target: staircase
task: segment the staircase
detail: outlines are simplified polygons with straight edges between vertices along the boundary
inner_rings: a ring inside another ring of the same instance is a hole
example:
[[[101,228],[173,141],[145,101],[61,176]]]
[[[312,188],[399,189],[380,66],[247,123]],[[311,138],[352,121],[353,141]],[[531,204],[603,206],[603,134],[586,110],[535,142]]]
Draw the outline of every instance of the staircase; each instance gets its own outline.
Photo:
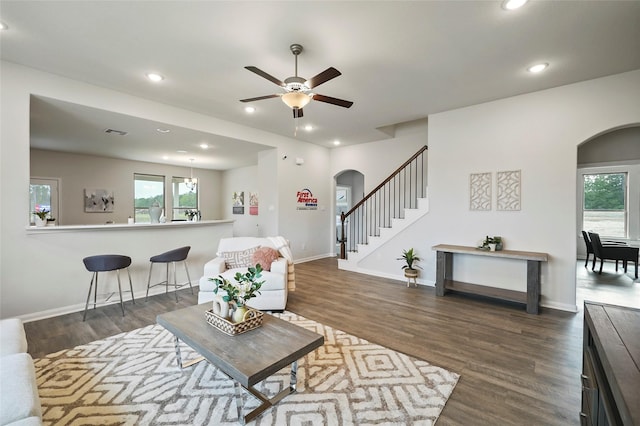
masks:
[[[427,163],[426,146],[424,146],[351,209],[341,215],[340,252],[338,263],[339,269],[357,271],[359,262],[400,233],[427,213],[429,209],[427,194],[426,169]]]

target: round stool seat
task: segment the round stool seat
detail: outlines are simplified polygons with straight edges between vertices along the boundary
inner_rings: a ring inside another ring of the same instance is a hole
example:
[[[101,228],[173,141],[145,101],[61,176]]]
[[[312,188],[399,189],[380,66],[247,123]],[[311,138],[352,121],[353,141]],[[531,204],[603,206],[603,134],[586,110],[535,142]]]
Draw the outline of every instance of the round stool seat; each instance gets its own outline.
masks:
[[[118,270],[126,268],[131,265],[132,261],[129,256],[119,255],[97,255],[95,256],[90,256],[83,259],[84,264],[87,270],[91,272],[98,272]]]
[[[149,291],[151,287],[160,286],[158,285],[165,286],[165,292],[168,294],[170,284],[174,287],[174,293],[176,298],[176,302],[178,302],[178,297],[177,290],[188,283],[193,295],[193,290],[186,260],[190,250],[191,246],[184,246],[150,257],[150,265],[148,279],[146,296],[145,300],[148,299]],[[166,265],[166,279],[156,284],[151,284],[153,265],[159,263]],[[177,262],[183,262],[187,278],[187,282],[179,284],[177,280],[177,275],[176,266]],[[169,274],[170,264],[173,264],[173,283],[170,283]]]
[[[165,263],[183,261],[187,258],[189,252],[191,247],[188,246],[183,247],[171,250],[158,255],[153,256],[150,258],[150,262],[157,263]]]

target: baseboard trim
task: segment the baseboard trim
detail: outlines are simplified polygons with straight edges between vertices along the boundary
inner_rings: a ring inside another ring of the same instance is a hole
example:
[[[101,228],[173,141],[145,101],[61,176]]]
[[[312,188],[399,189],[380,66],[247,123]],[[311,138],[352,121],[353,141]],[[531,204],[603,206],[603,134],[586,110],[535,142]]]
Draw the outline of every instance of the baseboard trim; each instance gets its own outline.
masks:
[[[81,304],[76,304],[48,310],[21,315],[16,317],[26,323],[68,314],[84,311],[85,303],[79,303]],[[145,289],[134,293],[135,299],[138,300],[144,300],[146,296],[146,287]],[[159,287],[151,290],[150,289],[149,296],[164,294],[165,290]],[[104,306],[114,304],[118,304],[120,300],[116,300],[105,303],[101,303],[100,306]],[[192,282],[193,290],[196,295],[199,290],[199,285],[193,285],[193,280]],[[125,303],[130,301],[125,296]]]

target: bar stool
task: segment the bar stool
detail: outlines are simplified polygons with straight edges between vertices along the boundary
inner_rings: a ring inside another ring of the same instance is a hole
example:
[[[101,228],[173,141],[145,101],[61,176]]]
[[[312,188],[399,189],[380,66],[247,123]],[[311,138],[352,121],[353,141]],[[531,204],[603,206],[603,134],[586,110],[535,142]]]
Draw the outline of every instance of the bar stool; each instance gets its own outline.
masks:
[[[193,290],[188,270],[186,259],[190,250],[190,246],[183,247],[168,251],[150,258],[150,266],[146,296],[145,301],[148,299],[149,289],[159,285],[165,285],[167,295],[170,283],[169,278],[169,263],[173,264],[173,279],[174,293],[176,298],[176,302],[178,302],[177,290],[188,283],[177,284],[177,273],[176,271],[177,267],[176,262],[183,262],[187,276],[188,282],[191,289],[191,293],[193,294]],[[166,279],[163,281],[153,285],[150,284],[151,280],[153,265],[156,263],[162,263],[166,264]]]
[[[122,312],[123,316],[125,315],[120,278],[120,269],[126,269],[128,274],[131,294],[133,304],[135,304],[131,278],[128,267],[131,265],[131,258],[123,255],[97,255],[84,258],[83,262],[87,270],[93,273],[91,280],[83,317],[83,321],[85,321],[92,288],[94,292],[94,309],[96,308],[97,298],[98,274],[100,272],[116,271],[118,283],[118,287]]]

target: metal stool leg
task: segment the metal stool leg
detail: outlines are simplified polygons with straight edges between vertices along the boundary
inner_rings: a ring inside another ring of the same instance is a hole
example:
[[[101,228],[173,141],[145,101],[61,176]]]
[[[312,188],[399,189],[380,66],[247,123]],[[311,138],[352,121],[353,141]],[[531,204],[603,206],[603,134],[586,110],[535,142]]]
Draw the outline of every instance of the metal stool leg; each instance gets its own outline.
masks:
[[[134,294],[132,286],[132,282],[130,272],[128,268],[126,268],[129,280],[130,288],[132,299],[133,304],[135,305],[135,301]]]
[[[146,293],[145,302],[147,301],[150,287],[150,283],[152,274],[153,262],[151,262],[150,265],[148,280],[147,290]]]
[[[195,294],[193,293],[193,289],[190,277],[186,260],[183,261],[183,262],[185,269],[189,284],[191,290],[191,294]]]
[[[94,300],[93,309],[96,309],[97,300],[97,296],[98,278],[98,273],[96,270],[95,274],[95,278],[94,295]]]
[[[86,315],[90,298],[92,290],[94,279],[94,278],[97,274],[97,272],[94,272],[92,275],[90,283],[90,287],[88,293],[83,316],[83,323],[86,319]],[[96,282],[96,286],[97,288],[97,284]]]
[[[169,278],[169,263],[166,263],[166,278],[165,285],[166,293],[168,296]]]
[[[174,292],[176,300],[177,303],[178,301],[178,296],[177,292],[178,288],[177,277],[177,265],[175,261],[171,263],[173,264],[174,285]]]
[[[121,288],[120,271],[121,270],[117,270],[116,272],[117,276],[118,285],[120,300],[120,302],[123,318],[125,315],[122,292]]]

